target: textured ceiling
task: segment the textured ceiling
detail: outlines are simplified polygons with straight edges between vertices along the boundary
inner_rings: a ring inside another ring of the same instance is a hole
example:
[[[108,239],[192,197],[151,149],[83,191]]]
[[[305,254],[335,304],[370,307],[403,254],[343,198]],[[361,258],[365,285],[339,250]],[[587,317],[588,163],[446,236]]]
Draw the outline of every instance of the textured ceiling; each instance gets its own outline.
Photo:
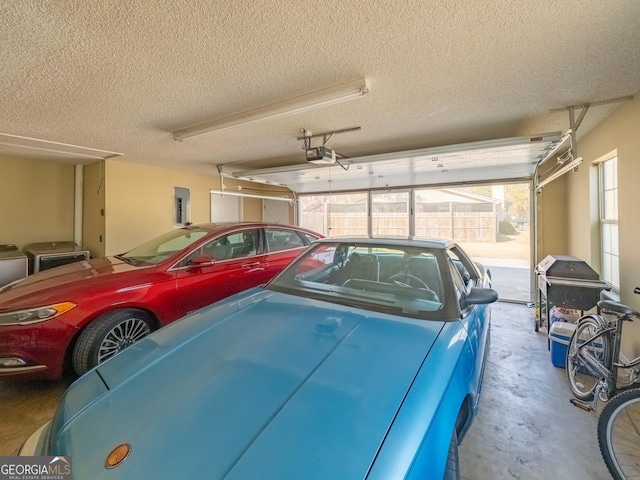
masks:
[[[284,0],[259,1],[147,0],[143,2],[52,0],[11,0],[0,5],[0,50],[4,72],[0,78],[0,133],[35,138],[120,153],[122,160],[182,168],[214,174],[219,163],[227,173],[305,163],[299,131],[304,128],[315,133],[357,127],[362,130],[334,136],[327,145],[348,158],[568,130],[568,112],[549,113],[554,109],[635,95],[640,87],[640,0],[422,1],[326,1],[313,3]],[[179,142],[174,140],[171,132],[366,76],[371,93],[360,99]],[[578,139],[620,105],[591,106],[578,132]],[[53,155],[51,160],[81,163],[87,161]],[[15,148],[0,147],[0,154],[16,156]],[[30,151],[23,155],[50,158],[47,154]]]

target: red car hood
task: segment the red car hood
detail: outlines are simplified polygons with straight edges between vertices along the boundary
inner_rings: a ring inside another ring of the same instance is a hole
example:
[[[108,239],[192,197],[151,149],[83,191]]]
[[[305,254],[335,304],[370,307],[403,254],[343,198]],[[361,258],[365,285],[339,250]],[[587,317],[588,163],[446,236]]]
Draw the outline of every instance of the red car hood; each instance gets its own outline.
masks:
[[[79,290],[85,290],[93,284],[99,282],[104,287],[105,281],[111,278],[118,283],[124,279],[118,274],[148,271],[148,268],[134,267],[114,257],[105,257],[87,261],[77,262],[48,270],[35,274],[0,290],[0,311],[10,311],[19,308],[29,308],[72,299],[76,297]]]

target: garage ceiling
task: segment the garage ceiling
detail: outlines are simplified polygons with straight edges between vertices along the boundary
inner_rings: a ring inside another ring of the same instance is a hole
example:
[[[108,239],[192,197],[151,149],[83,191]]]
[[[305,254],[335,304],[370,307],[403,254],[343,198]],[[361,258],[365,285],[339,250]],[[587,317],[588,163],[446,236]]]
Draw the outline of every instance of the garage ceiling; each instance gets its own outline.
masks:
[[[33,138],[118,153],[121,160],[216,174],[218,164],[227,175],[263,177],[301,191],[326,190],[330,171],[334,191],[355,183],[369,188],[373,177],[383,176],[384,184],[437,183],[461,170],[458,181],[484,177],[502,167],[518,176],[530,174],[532,162],[570,125],[567,111],[550,111],[635,95],[640,88],[640,3],[636,0],[532,0],[527,2],[481,1],[325,1],[314,4],[290,0],[248,1],[159,0],[140,2],[79,2],[72,0],[3,2],[0,24],[3,74],[0,80],[0,133]],[[362,98],[182,141],[174,141],[173,132],[358,79],[367,78],[371,92]],[[357,127],[361,129],[333,136],[327,145],[364,168],[307,168],[300,131],[326,132]],[[0,145],[0,155],[76,163],[95,161],[91,158]],[[590,107],[577,133],[579,139],[619,106],[619,102]],[[419,150],[403,159],[379,157],[390,152]],[[526,139],[516,152],[503,145],[515,138]],[[322,176],[323,180],[314,186],[307,175]],[[295,165],[294,171],[263,170]],[[545,141],[529,140],[544,135]]]

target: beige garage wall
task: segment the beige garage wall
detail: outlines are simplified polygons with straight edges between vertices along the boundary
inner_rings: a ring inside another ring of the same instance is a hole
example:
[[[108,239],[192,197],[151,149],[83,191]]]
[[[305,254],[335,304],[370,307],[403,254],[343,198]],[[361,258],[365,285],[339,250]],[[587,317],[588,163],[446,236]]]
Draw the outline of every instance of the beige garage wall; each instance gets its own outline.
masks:
[[[543,259],[548,255],[568,255],[569,249],[567,239],[568,235],[567,230],[567,201],[566,178],[561,177],[545,186],[537,194],[537,246],[535,264],[539,263]]]
[[[106,160],[105,165],[106,180],[105,199],[105,254],[110,255],[126,252],[152,238],[168,231],[175,227],[174,210],[174,187],[190,188],[191,222],[198,223],[209,221],[209,189],[217,187],[214,177],[158,167],[131,163],[117,160]]]
[[[567,174],[567,185],[569,250],[571,254],[587,260],[596,269],[600,269],[600,250],[598,216],[597,168],[591,163],[617,150],[618,168],[619,237],[621,297],[622,301],[640,310],[640,295],[633,295],[633,288],[640,285],[640,209],[640,95],[636,95],[634,100],[624,103],[604,121],[585,136],[578,144],[578,154],[584,159],[578,173]],[[623,338],[623,350],[625,354],[634,356],[640,354],[640,321],[625,326]]]
[[[0,244],[14,244],[21,248],[26,244],[49,241],[72,241],[74,230],[74,166],[41,160],[19,159],[0,157],[0,240]]]
[[[210,222],[210,189],[220,189],[220,181],[218,175],[207,175],[188,172],[181,170],[132,163],[119,160],[106,160],[105,165],[105,255],[111,255],[124,252],[156,236],[175,228],[174,209],[174,187],[181,187],[190,189],[190,210],[192,223]],[[244,198],[243,203],[243,221],[262,221],[262,201],[258,199]],[[241,185],[245,191],[251,187],[251,193],[259,193],[260,186],[246,182],[224,179],[225,186],[229,189]],[[275,189],[283,194],[289,191],[285,189]],[[268,186],[271,196],[274,192],[274,187]]]

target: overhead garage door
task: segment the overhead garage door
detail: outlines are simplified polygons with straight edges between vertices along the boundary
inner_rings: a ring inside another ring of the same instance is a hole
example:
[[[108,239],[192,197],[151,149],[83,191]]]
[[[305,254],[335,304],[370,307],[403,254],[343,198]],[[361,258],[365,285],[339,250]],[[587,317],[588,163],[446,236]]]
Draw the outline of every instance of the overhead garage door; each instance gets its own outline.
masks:
[[[494,270],[496,287],[503,299],[531,302],[533,249],[529,228],[534,225],[531,206],[531,186],[538,167],[568,137],[558,132],[528,137],[517,137],[352,158],[342,158],[338,164],[330,165],[301,164],[250,171],[234,172],[233,177],[287,186],[299,195],[298,216],[300,224],[331,236],[369,234],[384,236],[408,236],[451,238],[464,246],[473,256],[482,260]],[[525,188],[525,204],[514,206],[514,200],[503,194],[509,189]],[[492,193],[483,195],[469,187],[474,185]]]

